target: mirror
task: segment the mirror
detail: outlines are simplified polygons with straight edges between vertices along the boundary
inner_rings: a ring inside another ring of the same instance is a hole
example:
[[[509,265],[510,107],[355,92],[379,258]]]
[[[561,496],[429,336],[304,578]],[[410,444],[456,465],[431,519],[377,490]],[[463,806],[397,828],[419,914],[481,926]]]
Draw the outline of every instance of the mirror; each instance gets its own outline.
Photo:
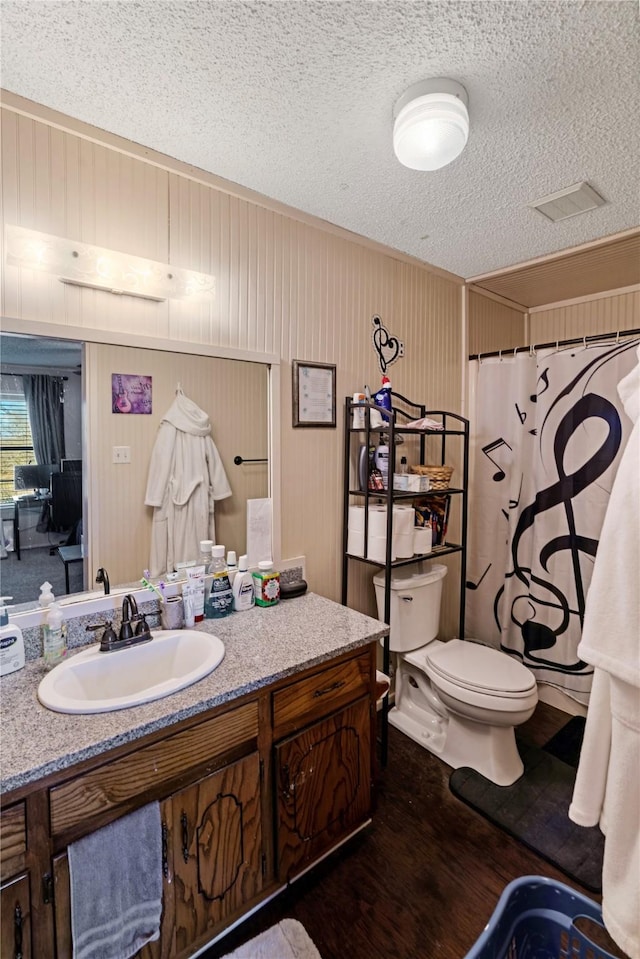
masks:
[[[82,409],[81,452],[72,458],[82,460],[83,520],[81,529],[84,559],[67,565],[70,592],[103,590],[94,582],[98,568],[106,568],[112,588],[138,582],[149,565],[153,509],[144,505],[151,456],[160,422],[173,403],[178,388],[210,417],[213,438],[233,495],[214,504],[215,540],[240,554],[246,550],[246,500],[269,496],[269,364],[240,359],[92,342],[75,345],[84,352],[80,376],[72,375],[83,384],[71,405],[78,415]],[[23,557],[37,548],[43,561],[32,577],[25,577],[26,568],[17,559],[13,548],[2,561],[3,593],[14,596],[14,602],[36,602],[40,583],[54,574],[63,587],[54,590],[55,595],[65,595],[65,566],[56,546],[61,537],[57,532],[42,545],[20,549]],[[142,377],[150,379],[150,412],[134,412],[135,404],[119,403],[126,412],[114,412],[112,381],[134,390]],[[3,333],[1,363],[4,374],[12,340],[27,338]],[[2,508],[4,530],[11,532],[14,511],[11,504]],[[45,338],[51,356],[56,340]],[[38,507],[28,523],[39,523]],[[234,464],[235,457],[259,462]],[[42,337],[28,338],[42,345]],[[113,462],[122,456],[125,462]]]

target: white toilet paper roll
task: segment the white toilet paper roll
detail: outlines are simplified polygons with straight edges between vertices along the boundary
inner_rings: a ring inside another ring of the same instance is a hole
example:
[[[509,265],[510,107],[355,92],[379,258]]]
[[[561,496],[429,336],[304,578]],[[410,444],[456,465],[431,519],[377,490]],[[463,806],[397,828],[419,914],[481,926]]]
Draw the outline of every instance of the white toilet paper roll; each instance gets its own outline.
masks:
[[[405,535],[412,534],[415,520],[415,511],[413,506],[407,506],[395,505],[393,508],[393,523],[394,535]]]
[[[353,505],[349,506],[348,519],[348,526],[349,530],[353,530],[364,531],[364,506]]]
[[[359,556],[364,556],[364,531],[348,528],[347,551],[350,555]]]
[[[396,554],[397,558],[411,558],[414,554],[414,533],[412,528],[411,532],[399,534],[393,536],[393,547]]]
[[[369,508],[369,535],[381,536],[386,534],[386,522],[387,514],[386,507],[382,505],[371,505]],[[365,512],[363,506],[353,505],[349,507],[348,522],[348,528],[353,530],[364,531],[365,521]]]
[[[415,526],[414,530],[413,541],[413,549],[415,554],[426,554],[431,552],[432,548],[432,530],[430,526],[424,527]]]
[[[370,540],[373,537],[386,537],[387,525],[387,511],[385,506],[369,506],[369,526],[368,531]]]
[[[367,558],[374,561],[382,563],[386,563],[386,537],[370,536],[369,539]],[[392,548],[391,561],[394,561],[397,557],[392,543]]]

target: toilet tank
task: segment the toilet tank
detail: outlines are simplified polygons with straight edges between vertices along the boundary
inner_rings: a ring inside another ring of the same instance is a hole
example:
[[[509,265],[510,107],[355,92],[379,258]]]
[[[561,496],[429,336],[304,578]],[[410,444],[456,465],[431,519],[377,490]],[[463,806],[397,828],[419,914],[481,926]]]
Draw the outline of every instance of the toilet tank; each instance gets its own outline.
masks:
[[[390,605],[390,650],[398,652],[405,652],[416,649],[432,641],[438,634],[442,587],[447,568],[442,564],[422,564],[418,567],[404,567],[392,570],[391,576]],[[374,578],[379,620],[384,620],[385,590],[385,573],[381,570]]]

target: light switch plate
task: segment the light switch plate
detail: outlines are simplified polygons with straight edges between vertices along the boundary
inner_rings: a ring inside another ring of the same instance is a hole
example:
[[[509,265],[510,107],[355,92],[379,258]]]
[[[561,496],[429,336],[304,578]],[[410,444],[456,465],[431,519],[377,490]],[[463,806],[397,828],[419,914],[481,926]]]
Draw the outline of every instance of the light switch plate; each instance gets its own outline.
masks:
[[[129,446],[113,446],[113,464],[131,464],[131,450]]]

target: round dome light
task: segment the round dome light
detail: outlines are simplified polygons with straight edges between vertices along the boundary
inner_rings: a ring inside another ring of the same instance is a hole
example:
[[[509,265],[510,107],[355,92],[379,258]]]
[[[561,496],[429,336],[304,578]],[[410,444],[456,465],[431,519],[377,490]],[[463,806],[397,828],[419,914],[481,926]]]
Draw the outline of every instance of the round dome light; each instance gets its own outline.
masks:
[[[397,103],[394,111],[395,119],[393,135],[394,150],[399,161],[408,168],[424,171],[432,171],[443,167],[459,156],[466,144],[469,132],[468,99],[464,87],[452,80],[441,79],[424,81],[409,88]]]

